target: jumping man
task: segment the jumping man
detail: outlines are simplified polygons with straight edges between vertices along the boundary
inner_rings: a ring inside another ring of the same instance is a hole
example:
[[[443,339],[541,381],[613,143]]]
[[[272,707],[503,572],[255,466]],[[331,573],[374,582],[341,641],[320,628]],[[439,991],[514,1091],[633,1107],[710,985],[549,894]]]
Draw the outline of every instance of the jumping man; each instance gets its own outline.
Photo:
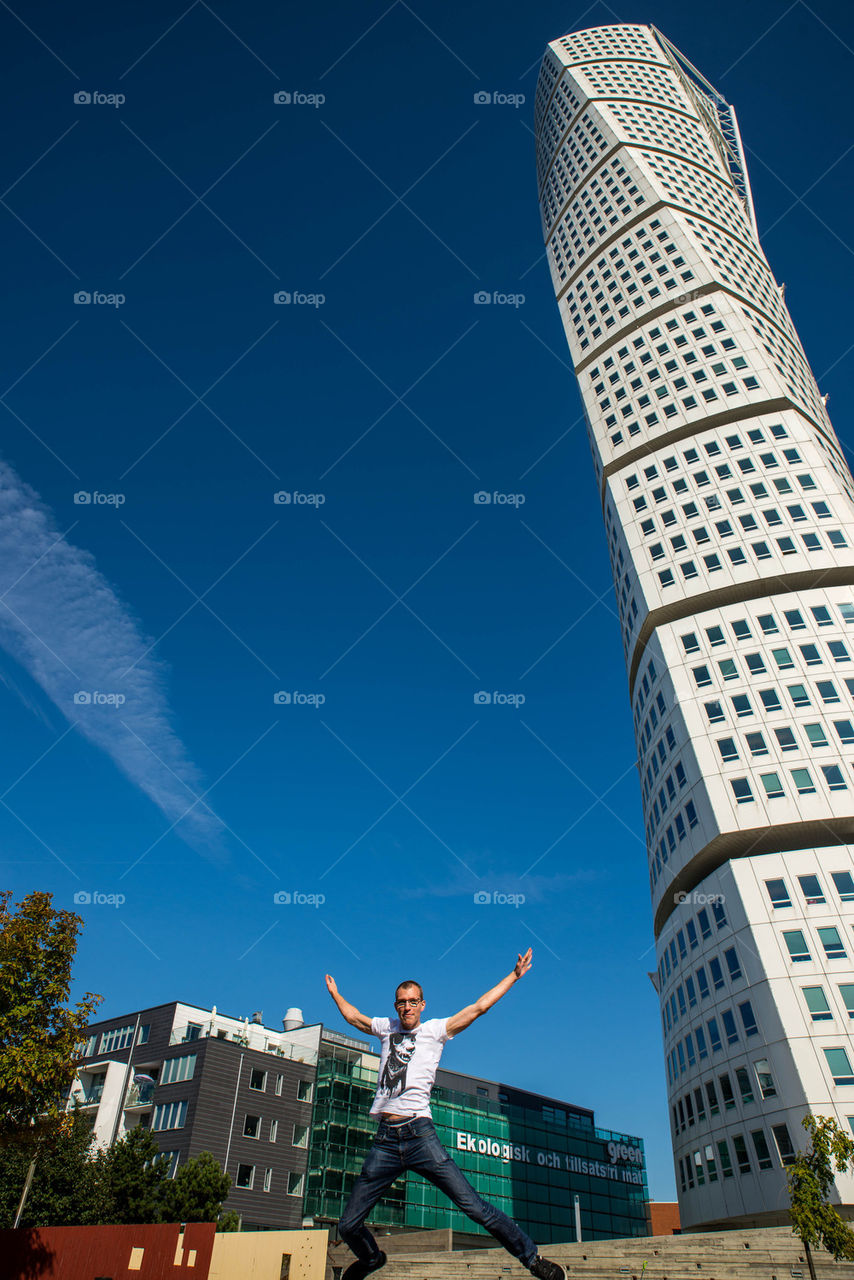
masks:
[[[386,1263],[386,1256],[364,1223],[379,1198],[406,1169],[416,1171],[442,1190],[462,1212],[489,1231],[507,1251],[520,1260],[538,1280],[566,1280],[565,1270],[559,1264],[539,1256],[533,1240],[507,1215],[481,1198],[442,1146],[433,1124],[429,1102],[441,1053],[447,1042],[489,1010],[532,965],[532,950],[518,956],[514,970],[472,1004],[450,1018],[420,1021],[425,1004],[421,985],[410,979],[399,984],[394,995],[397,1018],[367,1017],[341,996],[333,978],[326,974],[326,985],[344,1019],[358,1030],[379,1037],[381,1045],[378,1087],[369,1114],[380,1119],[377,1133],[339,1221],[339,1235],[357,1257],[341,1280],[360,1280]]]

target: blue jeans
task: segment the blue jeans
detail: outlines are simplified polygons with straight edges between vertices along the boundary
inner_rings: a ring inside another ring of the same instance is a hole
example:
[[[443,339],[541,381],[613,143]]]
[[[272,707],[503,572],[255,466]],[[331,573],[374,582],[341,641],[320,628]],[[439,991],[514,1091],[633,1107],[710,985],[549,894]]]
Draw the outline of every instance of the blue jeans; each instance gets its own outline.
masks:
[[[490,1232],[506,1250],[529,1268],[537,1256],[537,1246],[520,1227],[504,1213],[481,1198],[442,1146],[432,1121],[424,1116],[396,1126],[381,1120],[377,1133],[339,1221],[338,1234],[361,1262],[368,1262],[376,1257],[379,1250],[375,1238],[365,1226],[365,1220],[381,1196],[405,1170],[410,1169],[420,1174],[445,1193],[463,1213]]]

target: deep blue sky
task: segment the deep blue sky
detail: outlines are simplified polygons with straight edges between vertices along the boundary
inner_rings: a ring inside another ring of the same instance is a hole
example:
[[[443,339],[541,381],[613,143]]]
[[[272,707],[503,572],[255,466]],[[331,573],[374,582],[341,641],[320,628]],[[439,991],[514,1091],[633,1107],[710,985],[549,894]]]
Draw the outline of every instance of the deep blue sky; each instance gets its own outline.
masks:
[[[531,135],[535,79],[545,43],[568,30],[615,21],[654,22],[736,105],[747,150],[761,233],[843,443],[851,444],[852,154],[848,129],[854,38],[848,5],[724,1],[713,10],[668,0],[608,5],[473,3],[167,4],[37,4],[0,14],[6,63],[0,86],[9,133],[4,160],[3,434],[3,612],[0,618],[0,841],[14,894],[47,887],[64,907],[80,892],[125,895],[122,906],[85,905],[76,985],[102,993],[104,1016],[175,997],[276,1023],[289,1005],[340,1027],[322,980],[326,970],[367,1014],[388,1012],[395,982],[411,975],[425,983],[429,1015],[450,1014],[497,981],[531,943],[535,968],[498,1008],[447,1050],[444,1064],[594,1107],[600,1124],[645,1138],[654,1198],[674,1195],[657,1002],[649,981],[651,922],[632,731],[606,551],[578,397],[542,252]],[[124,707],[74,705],[76,690],[127,695]],[[475,291],[525,294],[522,306],[475,306]],[[274,904],[277,890],[326,895],[322,907]],[[122,306],[73,304],[77,290],[125,295]],[[325,695],[324,706],[275,704],[277,690]],[[524,495],[524,506],[474,504],[478,490]],[[322,306],[273,304],[276,291],[326,295]],[[273,503],[275,491],[325,495],[323,506]],[[478,690],[525,696],[524,705],[475,705]],[[526,95],[523,106],[474,104],[476,92]],[[210,812],[171,825],[210,784]],[[122,106],[74,103],[78,92],[126,95]],[[274,104],[274,92],[326,95],[324,104]],[[477,892],[526,895],[522,906],[475,903]],[[123,505],[74,503],[79,491],[123,495]]]

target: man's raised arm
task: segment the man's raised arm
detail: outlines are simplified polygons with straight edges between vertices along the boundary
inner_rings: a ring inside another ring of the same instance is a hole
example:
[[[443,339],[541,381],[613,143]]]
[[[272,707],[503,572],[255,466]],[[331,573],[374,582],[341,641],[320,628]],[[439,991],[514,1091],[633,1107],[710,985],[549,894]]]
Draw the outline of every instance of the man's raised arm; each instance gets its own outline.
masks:
[[[475,1020],[487,1011],[504,996],[511,986],[527,972],[532,963],[532,950],[530,947],[524,956],[519,953],[514,970],[475,1002],[448,1019],[447,1024],[448,1034],[452,1036],[467,1028]]]
[[[343,998],[338,991],[334,978],[327,974],[325,978],[327,987],[342,1016],[348,1023],[364,1033],[371,1034],[371,1019],[362,1014],[358,1009]]]

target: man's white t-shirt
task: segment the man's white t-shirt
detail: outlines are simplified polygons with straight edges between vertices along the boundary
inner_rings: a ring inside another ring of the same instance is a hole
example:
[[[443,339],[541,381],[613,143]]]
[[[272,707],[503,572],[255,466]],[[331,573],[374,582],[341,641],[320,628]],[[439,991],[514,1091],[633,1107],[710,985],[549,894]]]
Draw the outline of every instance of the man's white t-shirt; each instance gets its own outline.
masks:
[[[402,1030],[400,1020],[374,1016],[371,1022],[371,1032],[382,1040],[377,1091],[370,1110],[370,1116],[377,1116],[386,1111],[402,1116],[432,1118],[429,1102],[438,1064],[445,1044],[453,1037],[447,1031],[447,1019],[430,1019],[407,1031]]]

